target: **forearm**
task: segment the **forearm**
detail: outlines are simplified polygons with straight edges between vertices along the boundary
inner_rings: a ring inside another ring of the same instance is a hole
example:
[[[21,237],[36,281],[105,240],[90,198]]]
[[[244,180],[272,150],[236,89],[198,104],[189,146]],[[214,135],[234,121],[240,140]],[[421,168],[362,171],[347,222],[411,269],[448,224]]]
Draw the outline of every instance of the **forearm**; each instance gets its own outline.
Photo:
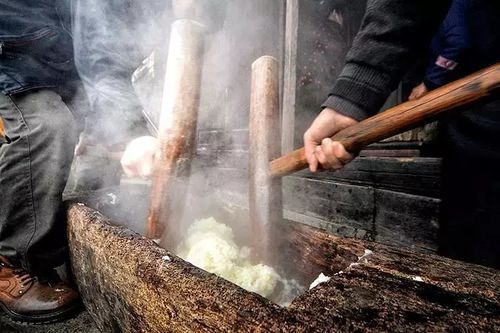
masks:
[[[346,64],[335,84],[332,93],[322,106],[331,108],[344,115],[360,120],[375,114],[380,108],[406,71],[419,55],[421,50],[426,48],[430,40],[447,11],[450,1],[446,0],[426,1],[394,0],[369,0],[365,17],[359,33],[356,37],[346,59]]]

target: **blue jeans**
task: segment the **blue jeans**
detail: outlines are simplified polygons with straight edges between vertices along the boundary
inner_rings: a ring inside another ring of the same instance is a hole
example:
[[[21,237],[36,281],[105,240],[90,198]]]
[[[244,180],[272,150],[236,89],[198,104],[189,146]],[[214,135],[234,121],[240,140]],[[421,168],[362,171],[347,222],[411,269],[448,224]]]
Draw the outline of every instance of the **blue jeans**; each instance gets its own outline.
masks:
[[[79,136],[79,126],[74,115],[58,93],[47,89],[41,89],[11,96],[0,95],[0,116],[3,120],[10,143],[5,143],[0,146],[0,188],[2,196],[0,202],[0,254],[20,264],[30,272],[41,272],[64,263],[67,245],[65,213],[62,200],[62,195],[69,173],[73,157],[73,152]]]

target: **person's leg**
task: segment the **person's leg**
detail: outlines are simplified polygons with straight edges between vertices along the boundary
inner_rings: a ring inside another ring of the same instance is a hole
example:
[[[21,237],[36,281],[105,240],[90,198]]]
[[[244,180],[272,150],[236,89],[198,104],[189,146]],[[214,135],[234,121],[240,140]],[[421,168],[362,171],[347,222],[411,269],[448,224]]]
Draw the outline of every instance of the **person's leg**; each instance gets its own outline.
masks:
[[[78,134],[75,119],[58,94],[48,90],[39,90],[14,96],[0,95],[0,117],[3,119],[8,140],[0,146],[0,188],[2,192],[0,203],[0,308],[4,310],[11,319],[26,322],[50,322],[64,318],[73,313],[79,306],[78,293],[58,278],[53,269],[64,262],[66,249],[65,217],[62,201],[62,193],[67,179]]]
[[[477,167],[458,159],[449,159],[444,170],[443,181],[443,190],[444,195],[442,204],[440,238],[440,246],[441,254],[453,258],[493,267],[500,268],[500,248],[499,244],[500,236],[500,177],[498,173],[494,173]]]
[[[440,244],[440,253],[453,258],[493,267],[500,268],[500,248],[498,244],[500,237],[500,102],[496,101],[463,113],[448,117],[442,125],[444,146],[443,185],[443,199],[441,213]]]
[[[38,90],[14,96],[0,96],[0,116],[4,121],[6,133],[11,142],[0,147],[0,188],[2,192],[2,200],[0,200],[0,255],[8,257],[11,261],[21,263],[24,268],[33,273],[43,272],[63,263],[66,249],[65,216],[62,203],[62,193],[66,183],[78,134],[77,125],[73,116],[58,94],[49,90]]]

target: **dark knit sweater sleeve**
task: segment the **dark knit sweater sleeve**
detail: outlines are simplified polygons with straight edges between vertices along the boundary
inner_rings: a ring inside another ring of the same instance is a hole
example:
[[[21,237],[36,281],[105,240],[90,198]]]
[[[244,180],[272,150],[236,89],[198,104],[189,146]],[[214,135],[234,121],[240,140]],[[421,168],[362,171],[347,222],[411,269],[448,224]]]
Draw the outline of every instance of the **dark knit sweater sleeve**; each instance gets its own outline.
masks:
[[[436,0],[432,1],[424,0],[368,0],[366,13],[360,29],[346,58],[346,63],[333,88],[332,92],[322,106],[331,108],[342,114],[349,116],[357,120],[362,120],[376,113],[384,103],[391,91],[395,89],[400,79],[416,59],[420,52],[426,48],[444,17],[450,4],[449,0]]]

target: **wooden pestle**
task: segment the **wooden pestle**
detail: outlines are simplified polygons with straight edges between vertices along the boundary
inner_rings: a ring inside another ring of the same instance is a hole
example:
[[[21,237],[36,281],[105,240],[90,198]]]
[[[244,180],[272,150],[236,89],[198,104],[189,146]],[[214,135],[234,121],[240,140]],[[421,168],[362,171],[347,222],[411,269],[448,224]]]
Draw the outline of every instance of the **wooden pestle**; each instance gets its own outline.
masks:
[[[195,143],[201,84],[201,78],[203,63],[205,28],[196,22],[188,20],[177,20],[172,25],[161,112],[160,118],[159,133],[160,148],[155,160],[150,202],[149,214],[146,226],[146,236],[150,238],[160,238],[165,230],[165,236],[167,245],[171,246],[177,235],[174,224],[169,221],[174,218],[172,205],[173,195],[182,197],[183,193],[172,193],[172,186],[181,171],[185,173],[181,176],[188,176],[192,156],[195,151]],[[185,207],[174,207],[177,213]],[[185,202],[176,197],[178,202]]]
[[[268,162],[280,155],[281,148],[279,96],[279,63],[274,57],[264,56],[255,61],[252,65],[252,76],[249,129],[250,144],[249,149],[249,209],[253,240],[254,257],[255,261],[260,262],[272,263],[271,254],[277,251],[271,251],[270,247],[277,247],[278,239],[276,232],[278,222],[282,220],[282,203],[281,178],[271,178]]]
[[[438,115],[447,111],[455,110],[459,107],[468,105],[492,95],[500,86],[500,62],[487,68],[432,91],[418,100],[403,103],[347,128],[334,135],[332,140],[341,142],[348,151],[357,152],[366,146],[431,121]],[[274,160],[270,164],[271,176],[276,177],[282,177],[308,167],[304,147]]]

